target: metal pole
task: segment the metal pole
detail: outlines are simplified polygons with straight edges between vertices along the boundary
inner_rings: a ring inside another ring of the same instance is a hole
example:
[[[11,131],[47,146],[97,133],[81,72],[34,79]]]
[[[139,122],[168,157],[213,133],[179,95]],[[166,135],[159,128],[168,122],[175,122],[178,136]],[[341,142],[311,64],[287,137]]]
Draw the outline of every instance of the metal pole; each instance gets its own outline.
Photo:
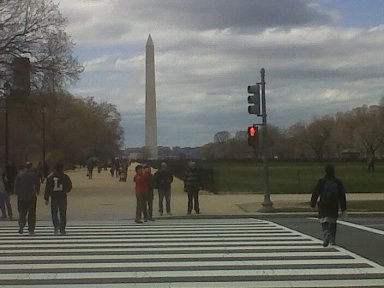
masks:
[[[4,131],[5,149],[5,158],[4,156],[5,166],[3,167],[7,167],[8,165],[9,146],[8,137],[9,133],[8,132],[8,127],[9,123],[8,118],[8,98],[6,95],[4,100],[5,104],[5,127]]]
[[[47,107],[43,106],[42,111],[42,161],[43,167],[45,167],[46,155],[46,134],[46,129],[45,124],[46,120],[45,115],[46,117],[46,108]]]
[[[9,125],[8,104],[8,100],[10,89],[10,85],[7,81],[4,85],[4,93],[5,117],[5,121],[4,125],[5,125],[4,132],[5,150],[4,149],[5,156],[4,154],[5,170],[8,165],[9,159]]]
[[[273,210],[273,204],[270,199],[269,184],[269,177],[268,160],[267,125],[266,101],[265,92],[265,70],[263,67],[260,72],[261,74],[261,83],[262,111],[263,137],[263,156],[264,178],[264,200],[262,204],[262,211],[269,212]]]

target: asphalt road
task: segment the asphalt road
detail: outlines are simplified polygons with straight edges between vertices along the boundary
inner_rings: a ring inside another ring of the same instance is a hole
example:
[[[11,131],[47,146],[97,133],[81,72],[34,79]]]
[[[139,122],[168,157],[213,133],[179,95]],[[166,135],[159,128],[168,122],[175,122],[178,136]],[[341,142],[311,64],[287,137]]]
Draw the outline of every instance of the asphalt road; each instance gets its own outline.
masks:
[[[337,245],[379,264],[383,266],[384,264],[384,216],[370,216],[349,216],[344,225],[343,221],[339,221],[337,233]],[[275,217],[269,216],[264,218],[289,228],[322,240],[321,226],[316,219],[309,217],[297,217],[293,216],[289,217]],[[354,227],[350,226],[350,222]]]

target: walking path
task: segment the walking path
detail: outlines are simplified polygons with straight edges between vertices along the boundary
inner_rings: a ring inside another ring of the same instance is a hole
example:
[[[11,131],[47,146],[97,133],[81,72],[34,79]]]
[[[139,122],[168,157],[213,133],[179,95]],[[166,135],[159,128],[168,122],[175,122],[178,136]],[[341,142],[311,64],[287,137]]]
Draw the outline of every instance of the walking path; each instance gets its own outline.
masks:
[[[85,169],[78,169],[66,172],[71,178],[73,183],[74,189],[68,196],[68,220],[110,220],[133,219],[135,212],[136,202],[133,179],[134,173],[134,166],[132,165],[128,171],[127,182],[119,182],[116,177],[111,177],[109,171],[102,171],[100,174],[94,171],[92,180],[87,178]],[[200,207],[203,215],[248,215],[258,213],[263,201],[263,195],[247,194],[213,194],[205,191],[201,191],[200,196]],[[171,206],[172,216],[185,216],[187,211],[187,196],[183,189],[183,182],[179,179],[175,178],[172,187]],[[297,207],[302,203],[309,202],[310,194],[277,194],[271,196],[274,208],[279,209],[290,207]],[[50,206],[45,206],[43,198],[45,185],[42,185],[37,206],[37,214],[38,220],[50,220]],[[360,193],[358,194],[347,194],[347,200],[384,200],[384,193]],[[154,218],[160,217],[158,213],[158,201],[157,192],[155,189],[154,210]],[[12,195],[12,201],[16,217],[16,197]]]

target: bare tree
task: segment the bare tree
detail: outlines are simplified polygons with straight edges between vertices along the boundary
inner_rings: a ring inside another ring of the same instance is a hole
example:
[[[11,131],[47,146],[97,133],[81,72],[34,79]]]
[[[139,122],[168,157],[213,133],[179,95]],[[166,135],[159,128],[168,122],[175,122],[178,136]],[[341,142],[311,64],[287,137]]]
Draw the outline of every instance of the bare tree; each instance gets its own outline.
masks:
[[[221,132],[217,132],[214,136],[214,143],[223,143],[227,142],[230,138],[231,140],[231,136],[230,132],[226,131],[219,131]]]
[[[303,142],[310,147],[313,151],[318,159],[323,159],[326,153],[329,152],[329,148],[330,142],[331,132],[335,122],[333,118],[329,116],[323,116],[323,117],[315,119],[306,127],[306,136]]]
[[[12,62],[15,57],[27,57],[31,60],[33,76],[32,82],[34,86],[41,88],[43,82],[47,84],[48,78],[51,86],[55,87],[60,87],[71,81],[77,80],[79,75],[84,69],[72,55],[74,44],[69,37],[64,31],[66,20],[61,14],[56,4],[51,0],[8,0],[0,2],[0,77],[4,79],[9,79],[11,75],[11,68]]]

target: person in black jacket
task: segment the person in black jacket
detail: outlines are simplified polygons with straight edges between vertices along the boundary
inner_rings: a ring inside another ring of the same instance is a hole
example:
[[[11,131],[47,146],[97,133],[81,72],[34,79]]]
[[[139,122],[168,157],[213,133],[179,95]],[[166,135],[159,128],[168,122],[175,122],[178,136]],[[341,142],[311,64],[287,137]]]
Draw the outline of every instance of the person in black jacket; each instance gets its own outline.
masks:
[[[24,169],[16,176],[14,190],[17,195],[19,218],[19,233],[22,234],[28,218],[28,230],[30,235],[34,235],[34,233],[36,222],[36,206],[37,196],[39,192],[40,183],[39,178],[36,172],[32,170],[32,163],[27,162]]]
[[[184,191],[188,193],[188,203],[187,214],[191,214],[192,210],[194,209],[196,213],[196,214],[200,214],[199,199],[199,191],[201,186],[200,175],[195,162],[191,161],[188,163],[188,167],[185,173],[184,182]]]
[[[313,209],[318,204],[319,214],[319,218],[324,235],[323,247],[326,247],[330,244],[335,246],[337,221],[339,209],[339,207],[344,215],[346,212],[346,198],[342,182],[335,177],[335,170],[333,165],[327,165],[325,168],[325,177],[319,179],[312,195],[310,204]],[[319,202],[316,201],[320,198]]]
[[[166,210],[167,214],[171,214],[171,207],[170,203],[171,199],[171,184],[173,181],[173,176],[169,170],[168,171],[167,165],[164,161],[163,163],[162,161],[160,169],[154,174],[155,180],[155,186],[158,190],[159,200],[159,211],[160,215],[163,215],[163,205],[164,199],[165,197],[166,203]]]
[[[66,222],[67,200],[67,193],[72,190],[72,184],[71,180],[68,175],[64,174],[64,165],[61,163],[57,163],[55,167],[55,172],[50,175],[47,179],[45,193],[44,197],[46,205],[50,204],[49,203],[49,199],[51,196],[51,209],[52,219],[54,227],[54,234],[57,235],[59,231],[61,235],[65,235]],[[60,219],[58,216],[59,213]]]

